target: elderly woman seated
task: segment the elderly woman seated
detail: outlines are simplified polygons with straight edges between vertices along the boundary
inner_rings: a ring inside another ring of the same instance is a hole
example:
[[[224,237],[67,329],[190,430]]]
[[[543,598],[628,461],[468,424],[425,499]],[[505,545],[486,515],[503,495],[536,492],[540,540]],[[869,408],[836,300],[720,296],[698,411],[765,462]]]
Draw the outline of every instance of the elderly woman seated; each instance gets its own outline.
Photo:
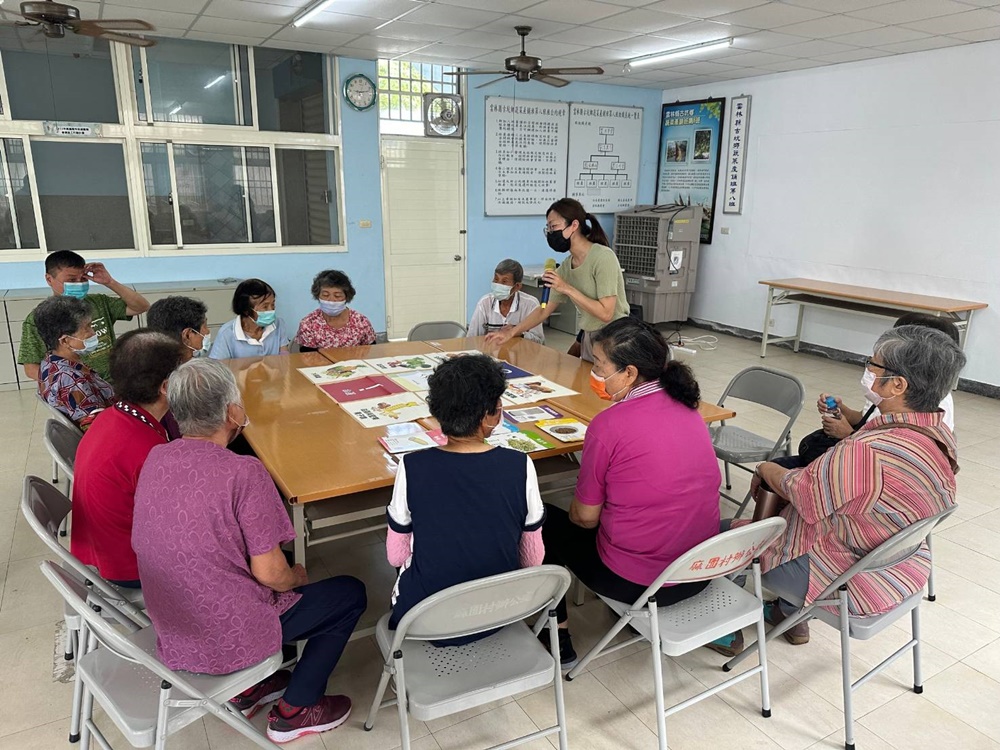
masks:
[[[956,443],[939,407],[965,363],[965,355],[947,334],[922,326],[903,326],[886,331],[877,341],[861,382],[865,396],[881,411],[807,467],[789,470],[771,462],[758,465],[754,484],[764,482],[790,503],[781,513],[788,525],[784,538],[762,555],[765,586],[780,597],[767,611],[769,621],[776,625],[805,604],[810,604],[834,580],[872,550],[909,525],[939,513],[955,504],[957,462]],[[849,585],[850,615],[860,617],[885,613],[926,586],[930,567],[930,555],[924,546],[917,554],[887,568],[855,577]],[[809,642],[808,623],[801,623],[783,634],[792,645]],[[716,642],[716,649],[728,655],[742,650],[742,633],[737,633],[726,642]]]
[[[203,301],[183,296],[169,296],[153,303],[146,315],[147,325],[151,329],[165,333],[179,340],[184,346],[184,362],[194,357],[207,356],[211,349],[211,336],[207,321],[207,306]]]
[[[99,412],[111,405],[113,398],[112,386],[81,360],[81,356],[97,350],[100,342],[92,326],[92,312],[90,306],[81,300],[67,296],[53,296],[42,302],[34,311],[35,325],[48,353],[41,363],[39,375],[39,393],[46,402],[64,414],[85,431]]]
[[[502,421],[501,397],[506,383],[501,367],[489,356],[472,354],[443,362],[429,379],[428,405],[448,440],[446,445],[406,455],[400,460],[388,514],[387,550],[390,564],[400,569],[389,626],[395,628],[405,613],[422,600],[453,585],[542,563],[543,550],[540,529],[544,515],[534,464],[526,454],[490,445],[484,441]],[[453,645],[483,637],[486,633],[459,641],[453,641],[440,645]]]
[[[237,317],[220,328],[216,339],[211,347],[210,356],[215,359],[225,359],[274,355],[288,353],[288,341],[284,321],[276,316],[276,293],[268,283],[259,279],[246,279],[239,284],[234,292],[232,308]]]
[[[366,316],[348,307],[355,297],[356,292],[348,276],[339,270],[325,270],[315,276],[311,289],[312,297],[318,301],[319,307],[302,319],[295,337],[301,348],[307,351],[325,348],[349,347],[375,344],[376,337],[372,324]]]
[[[668,362],[668,348],[664,337],[650,325],[629,316],[612,322],[594,333],[591,387],[600,397],[616,404],[595,417],[587,431],[575,495],[568,512],[551,506],[543,529],[547,563],[564,564],[592,591],[621,601],[634,602],[678,556],[718,533],[720,472],[708,430],[697,408],[701,393],[690,369],[680,362]],[[577,659],[570,636],[566,603],[562,600],[557,609],[562,667],[571,670]],[[662,607],[696,595],[707,586],[707,581],[665,586],[657,593],[657,604]]]
[[[268,716],[267,737],[278,743],[337,727],[347,720],[352,702],[345,696],[324,696],[327,683],[366,604],[365,586],[355,578],[340,576],[309,584],[303,566],[289,567],[280,546],[295,536],[282,500],[266,470],[256,458],[236,455],[225,448],[249,423],[234,376],[224,364],[204,357],[187,362],[170,376],[166,395],[183,433],[183,438],[151,449],[136,486],[132,540],[148,611],[157,631],[157,656],[170,668],[210,674],[226,674],[251,666],[279,651],[283,642],[309,639],[293,674],[281,670],[230,702],[249,715],[280,698]]]

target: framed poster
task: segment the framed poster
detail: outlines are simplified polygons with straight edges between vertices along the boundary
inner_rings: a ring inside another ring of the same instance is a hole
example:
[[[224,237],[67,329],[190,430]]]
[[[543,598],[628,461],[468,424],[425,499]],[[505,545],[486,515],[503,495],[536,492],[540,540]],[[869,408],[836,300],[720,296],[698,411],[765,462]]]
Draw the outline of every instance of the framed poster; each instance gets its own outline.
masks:
[[[721,149],[721,132],[725,109],[725,99],[703,99],[663,105],[661,119],[661,133],[657,175],[656,204],[702,205],[705,210],[702,224],[701,243],[711,244],[714,224],[713,204],[717,189]]]

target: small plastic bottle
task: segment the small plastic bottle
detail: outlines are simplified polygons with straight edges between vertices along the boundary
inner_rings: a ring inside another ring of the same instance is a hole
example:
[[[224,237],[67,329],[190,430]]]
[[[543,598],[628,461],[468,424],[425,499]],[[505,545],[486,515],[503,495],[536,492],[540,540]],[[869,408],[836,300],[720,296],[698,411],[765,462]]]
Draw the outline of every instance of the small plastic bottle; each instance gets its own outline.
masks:
[[[825,404],[828,414],[829,414],[836,419],[840,419],[841,413],[837,405],[836,399],[832,396],[827,396],[825,400]]]

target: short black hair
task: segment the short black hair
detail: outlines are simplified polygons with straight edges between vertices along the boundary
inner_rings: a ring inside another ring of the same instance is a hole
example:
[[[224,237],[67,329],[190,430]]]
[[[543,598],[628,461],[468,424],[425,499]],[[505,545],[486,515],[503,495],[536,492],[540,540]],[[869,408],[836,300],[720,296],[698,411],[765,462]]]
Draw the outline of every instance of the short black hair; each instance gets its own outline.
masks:
[[[170,296],[153,303],[147,313],[147,323],[149,328],[179,338],[185,330],[192,329],[197,332],[207,321],[207,305],[200,300],[182,296]]]
[[[47,351],[53,351],[58,347],[60,338],[64,336],[71,336],[77,332],[85,320],[93,317],[92,309],[87,303],[79,299],[62,295],[58,295],[47,298],[34,309],[34,320],[37,331],[45,346]]]
[[[432,415],[440,423],[443,434],[452,437],[467,437],[474,434],[486,415],[497,413],[499,400],[506,387],[506,382],[501,365],[487,355],[468,355],[447,360],[440,364],[428,380],[429,390],[427,401]]]
[[[64,268],[85,268],[86,262],[82,256],[75,252],[67,250],[60,250],[48,254],[45,261],[45,270],[46,274],[53,275]]]
[[[924,313],[910,312],[903,315],[895,321],[893,328],[898,328],[902,326],[911,325],[921,326],[934,329],[942,332],[949,336],[956,344],[960,344],[960,337],[958,329],[955,324],[948,320],[941,317]]]
[[[119,337],[110,354],[110,373],[117,398],[138,405],[154,403],[158,398],[161,385],[183,361],[185,350],[178,340],[164,332],[147,329],[134,329]]]
[[[321,292],[323,288],[339,288],[344,292],[347,302],[351,302],[356,295],[356,291],[349,278],[344,272],[337,270],[324,270],[317,274],[313,281],[311,289],[312,296],[318,300]]]
[[[250,302],[251,298],[263,298],[269,296],[276,296],[274,289],[267,283],[260,279],[252,278],[243,281],[238,285],[234,293],[232,308],[234,313],[242,317],[251,317],[253,312],[253,306]]]

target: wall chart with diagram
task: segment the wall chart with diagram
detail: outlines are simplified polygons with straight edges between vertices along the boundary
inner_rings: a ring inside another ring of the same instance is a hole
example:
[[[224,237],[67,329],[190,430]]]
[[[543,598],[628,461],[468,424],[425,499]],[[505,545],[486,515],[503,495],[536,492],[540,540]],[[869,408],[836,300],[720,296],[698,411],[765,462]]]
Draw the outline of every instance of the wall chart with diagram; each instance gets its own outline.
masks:
[[[636,203],[643,114],[641,108],[527,100],[502,97],[486,97],[485,214],[491,216],[543,214],[552,202],[567,195],[581,201],[591,213],[609,213],[633,207]]]
[[[642,130],[642,108],[623,107],[570,103],[567,195],[582,202],[591,213],[612,213],[636,206],[639,161]]]

